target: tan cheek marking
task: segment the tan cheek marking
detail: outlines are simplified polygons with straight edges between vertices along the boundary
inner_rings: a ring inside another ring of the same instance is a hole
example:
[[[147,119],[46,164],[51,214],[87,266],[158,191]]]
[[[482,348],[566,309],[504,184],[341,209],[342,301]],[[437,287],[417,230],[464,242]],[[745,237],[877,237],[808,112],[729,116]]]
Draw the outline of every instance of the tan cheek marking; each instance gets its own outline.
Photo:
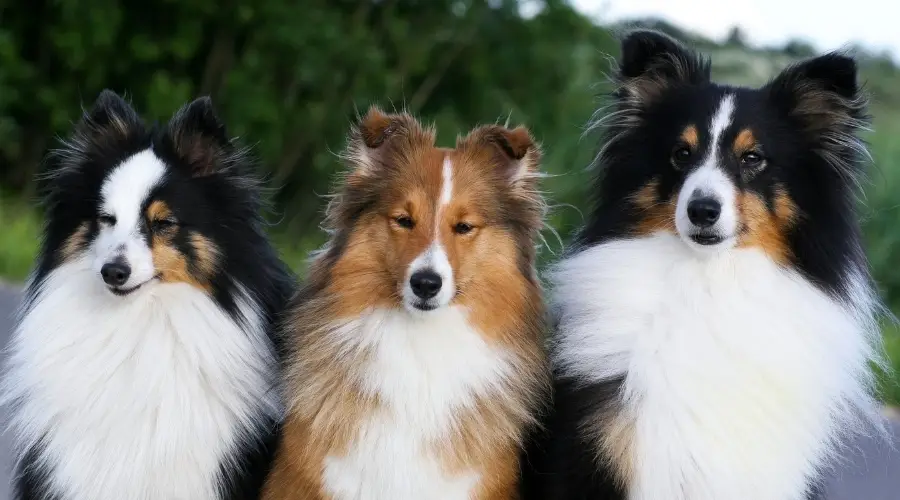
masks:
[[[66,262],[73,258],[78,253],[84,250],[87,242],[87,235],[89,227],[87,221],[78,226],[78,228],[68,237],[60,250],[60,256],[61,262]]]
[[[373,306],[391,306],[395,293],[395,278],[390,274],[398,268],[392,262],[403,258],[391,251],[397,249],[399,244],[394,241],[405,236],[385,226],[389,224],[376,214],[367,214],[367,221],[360,221],[359,228],[350,235],[342,255],[330,270],[327,285],[327,294],[335,297],[338,304],[335,311],[338,317],[352,317],[360,314],[366,309]]]
[[[184,255],[172,245],[172,235],[154,235],[152,238],[152,247],[151,252],[154,266],[161,281],[168,283],[186,283],[207,291],[211,291],[209,283],[205,280],[201,281],[189,271],[188,262]]]
[[[756,147],[757,143],[756,139],[753,133],[750,129],[743,129],[737,136],[733,144],[733,151],[736,157],[739,157],[743,154],[754,149]]]
[[[774,212],[769,210],[764,200],[758,195],[751,193],[742,193],[739,199],[739,207],[744,230],[741,236],[740,247],[757,247],[761,249],[775,261],[781,264],[788,264],[792,256],[787,240],[787,233],[793,225],[798,215],[797,207],[791,199],[783,189],[777,188],[775,196],[775,207]]]
[[[639,211],[640,219],[634,231],[639,235],[647,235],[661,231],[674,233],[676,231],[675,220],[676,202],[674,198],[667,201],[659,199],[659,181],[654,179],[634,194],[630,200]]]
[[[690,146],[693,151],[696,151],[699,147],[699,134],[696,125],[688,125],[684,130],[681,135],[681,140],[686,144]]]
[[[210,240],[204,236],[198,233],[192,233],[190,237],[190,241],[195,253],[195,266],[198,272],[207,279],[211,278],[215,273],[218,267],[220,254],[217,246]]]

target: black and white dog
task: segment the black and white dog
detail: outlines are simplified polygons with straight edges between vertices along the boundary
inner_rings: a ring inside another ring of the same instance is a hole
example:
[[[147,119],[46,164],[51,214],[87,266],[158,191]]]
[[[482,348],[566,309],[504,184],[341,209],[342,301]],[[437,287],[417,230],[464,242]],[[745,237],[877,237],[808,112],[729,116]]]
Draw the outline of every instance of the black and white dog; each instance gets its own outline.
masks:
[[[273,326],[293,289],[293,279],[265,236],[259,212],[261,199],[247,151],[230,142],[207,97],[186,105],[163,127],[147,127],[128,103],[111,91],[104,91],[78,124],[73,135],[49,156],[44,186],[45,228],[42,248],[14,336],[4,383],[4,401],[10,406],[18,459],[17,498],[24,500],[230,500],[255,498],[270,464],[282,407],[277,387],[279,354]]]
[[[868,154],[858,132],[867,126],[866,101],[857,83],[857,66],[852,58],[834,52],[791,66],[759,90],[712,83],[709,61],[666,36],[652,31],[635,31],[624,38],[612,113],[600,119],[607,132],[600,151],[595,210],[570,254],[548,273],[557,325],[552,355],[557,377],[554,412],[529,453],[527,487],[536,499],[725,500],[799,500],[811,496],[841,437],[880,421],[873,395],[870,362],[879,358],[878,302],[860,240],[854,194]]]

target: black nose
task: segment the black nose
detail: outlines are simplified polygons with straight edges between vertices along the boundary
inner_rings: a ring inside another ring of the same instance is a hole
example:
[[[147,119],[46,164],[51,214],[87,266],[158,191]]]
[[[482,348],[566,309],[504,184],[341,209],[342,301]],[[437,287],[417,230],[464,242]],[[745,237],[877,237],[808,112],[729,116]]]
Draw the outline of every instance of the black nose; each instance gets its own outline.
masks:
[[[441,288],[442,284],[442,279],[438,274],[430,270],[418,271],[413,274],[410,279],[410,284],[415,295],[422,299],[429,299],[437,295]]]
[[[704,197],[690,201],[687,207],[687,211],[689,219],[693,224],[702,228],[706,228],[715,224],[719,217],[721,212],[721,205],[719,201],[710,197]]]
[[[119,258],[111,262],[104,264],[101,269],[101,274],[104,282],[111,286],[121,286],[126,283],[130,275],[131,270],[128,264]]]

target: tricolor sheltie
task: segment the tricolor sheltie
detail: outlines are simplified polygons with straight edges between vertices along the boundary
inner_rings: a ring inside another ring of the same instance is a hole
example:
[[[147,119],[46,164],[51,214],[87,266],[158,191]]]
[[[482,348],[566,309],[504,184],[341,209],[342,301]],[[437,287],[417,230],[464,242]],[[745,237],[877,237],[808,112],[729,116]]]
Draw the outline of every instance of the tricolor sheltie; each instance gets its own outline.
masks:
[[[858,134],[867,125],[866,102],[858,85],[855,60],[835,52],[791,66],[759,90],[711,83],[709,61],[656,32],[636,31],[624,38],[612,113],[601,120],[607,132],[597,160],[601,168],[595,209],[571,253],[548,273],[555,333],[551,356],[556,373],[555,412],[528,457],[533,499],[717,500],[799,500],[814,495],[839,442],[850,433],[879,422],[868,363],[880,356],[876,311],[880,309],[860,240],[854,195],[867,152]]]
[[[351,133],[345,156],[350,170],[326,215],[331,241],[313,261],[307,283],[284,330],[289,343],[285,396],[288,407],[280,449],[262,498],[269,500],[511,499],[515,496],[519,473],[518,458],[523,436],[549,383],[543,347],[544,319],[541,291],[534,268],[536,235],[541,228],[545,204],[536,190],[540,151],[524,127],[483,126],[458,139],[455,149],[436,148],[434,132],[406,114],[386,114],[373,107]]]
[[[276,426],[282,412],[278,390],[278,352],[273,325],[292,289],[292,278],[266,239],[259,214],[260,198],[246,151],[229,141],[207,98],[198,99],[181,109],[164,128],[147,127],[128,103],[111,91],[104,91],[60,148],[49,156],[44,186],[45,225],[43,244],[13,339],[3,394],[12,411],[11,425],[18,454],[16,498],[24,500],[231,500],[256,498],[274,452]]]

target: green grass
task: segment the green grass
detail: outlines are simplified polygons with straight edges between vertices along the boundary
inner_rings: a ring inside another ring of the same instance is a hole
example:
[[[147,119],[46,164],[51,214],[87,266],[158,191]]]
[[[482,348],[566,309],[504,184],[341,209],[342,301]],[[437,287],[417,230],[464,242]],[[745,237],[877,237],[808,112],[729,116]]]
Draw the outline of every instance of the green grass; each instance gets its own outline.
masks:
[[[894,406],[900,406],[900,327],[893,325],[886,328],[883,336],[884,340],[886,354],[888,359],[891,371],[887,373],[879,373],[879,387],[881,396],[885,403]]]
[[[32,266],[34,258],[38,251],[40,230],[40,220],[34,210],[27,203],[16,201],[11,198],[0,193],[0,279],[12,281],[21,281],[25,279]]]

